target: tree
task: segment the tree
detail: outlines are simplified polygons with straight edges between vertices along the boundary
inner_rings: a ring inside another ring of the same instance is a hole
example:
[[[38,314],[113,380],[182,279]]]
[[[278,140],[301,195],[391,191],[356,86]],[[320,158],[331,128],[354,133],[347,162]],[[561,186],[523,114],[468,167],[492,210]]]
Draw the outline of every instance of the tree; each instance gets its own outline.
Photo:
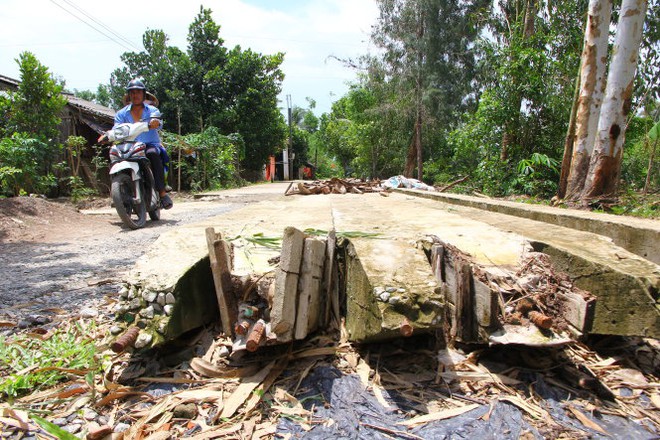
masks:
[[[61,121],[59,115],[67,100],[61,95],[62,87],[56,84],[47,67],[43,66],[31,52],[22,52],[17,61],[19,65],[21,80],[17,92],[11,95],[11,110],[7,126],[7,131],[28,133],[35,138],[52,143],[59,133],[58,125]]]
[[[67,100],[61,94],[62,86],[58,85],[46,67],[42,65],[31,52],[22,52],[17,61],[21,74],[21,81],[16,92],[11,94],[0,103],[0,111],[5,117],[0,123],[0,140],[2,144],[0,151],[0,185],[2,190],[7,191],[8,182],[12,182],[10,192],[15,195],[25,192],[45,192],[57,183],[52,174],[53,164],[57,161],[60,148],[58,125],[61,121],[60,114]]]
[[[607,58],[609,29],[612,4],[610,0],[590,0],[589,5],[581,61],[579,80],[580,85],[575,120],[575,128],[574,133],[570,134],[565,149],[565,159],[562,165],[558,195],[562,199],[567,195],[574,198],[583,188],[593,150],[600,110],[606,83],[606,64]]]
[[[283,145],[283,141],[286,137],[286,127],[284,119],[277,106],[277,97],[281,89],[280,85],[284,76],[280,68],[284,55],[280,53],[272,55],[262,55],[249,50],[244,50],[237,46],[227,54],[227,64],[223,73],[217,72],[218,76],[209,77],[212,82],[226,82],[227,86],[224,106],[211,116],[210,122],[226,131],[237,132],[242,136],[245,142],[245,151],[242,157],[244,167],[254,172],[260,171],[270,155]]]
[[[595,132],[585,135],[586,139],[593,138],[593,152],[590,157],[584,157],[571,162],[570,176],[585,176],[583,185],[579,185],[579,179],[569,179],[568,197],[573,201],[586,201],[590,199],[614,195],[617,191],[620,176],[627,117],[631,109],[634,79],[646,9],[646,0],[623,0],[616,31],[616,38],[612,53],[603,102],[598,115],[598,124]],[[586,155],[590,152],[590,147],[586,146],[580,153]],[[583,90],[591,85],[586,80],[582,85]],[[585,96],[591,92],[586,90]],[[590,67],[583,65],[583,69]]]
[[[408,125],[409,146],[404,174],[409,175],[417,168],[417,175],[420,180],[423,176],[422,168],[424,145],[433,143],[425,140],[424,132],[434,124],[449,131],[455,122],[457,112],[462,111],[474,101],[469,97],[474,92],[472,83],[475,64],[474,41],[478,34],[478,29],[472,19],[476,12],[484,9],[489,2],[485,1],[393,0],[379,0],[380,17],[371,39],[384,50],[381,67],[385,70],[381,80],[388,82],[393,89],[391,105],[398,109],[400,118],[405,118]]]

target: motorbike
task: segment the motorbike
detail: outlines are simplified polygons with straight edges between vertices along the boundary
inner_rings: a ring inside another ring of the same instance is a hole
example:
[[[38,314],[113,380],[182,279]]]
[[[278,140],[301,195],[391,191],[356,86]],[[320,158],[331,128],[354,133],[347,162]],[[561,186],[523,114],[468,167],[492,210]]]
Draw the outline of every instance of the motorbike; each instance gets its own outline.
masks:
[[[149,130],[148,121],[144,120],[136,123],[123,123],[106,132],[99,140],[109,140],[112,144],[109,153],[110,160],[111,196],[114,206],[123,223],[131,229],[138,229],[145,226],[147,213],[152,221],[159,221],[161,204],[159,195],[155,188],[155,182],[150,163],[146,155],[147,145],[135,140],[138,135]]]

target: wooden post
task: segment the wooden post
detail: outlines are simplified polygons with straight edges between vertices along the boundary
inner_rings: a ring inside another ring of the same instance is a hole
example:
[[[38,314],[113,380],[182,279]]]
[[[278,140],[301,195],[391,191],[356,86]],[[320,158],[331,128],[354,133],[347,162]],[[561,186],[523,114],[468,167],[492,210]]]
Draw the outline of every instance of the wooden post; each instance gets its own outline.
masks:
[[[330,322],[330,316],[332,310],[338,324],[340,319],[339,310],[339,302],[338,295],[334,295],[333,285],[335,268],[336,233],[333,228],[328,234],[326,245],[326,254],[323,281],[323,293],[321,296],[321,305],[322,306],[320,327],[326,327]]]
[[[300,271],[305,234],[293,227],[287,227],[284,232],[280,265],[276,270],[275,283],[275,290],[271,312],[271,329],[277,336],[278,341],[287,342],[292,340],[296,316],[297,290]]]
[[[477,330],[475,319],[474,300],[472,282],[472,272],[471,265],[466,261],[455,260],[455,266],[457,270],[457,295],[455,319],[457,323],[457,330],[456,335],[458,339],[464,342],[474,342],[476,338]]]
[[[222,326],[224,333],[229,336],[233,336],[234,331],[233,326],[237,320],[238,312],[235,298],[232,289],[231,276],[230,272],[231,268],[231,260],[229,248],[229,244],[222,239],[219,233],[216,234],[213,226],[205,229],[207,243],[209,251],[209,259],[215,286]]]
[[[304,339],[311,332],[315,331],[318,327],[320,319],[321,285],[325,257],[326,243],[321,240],[310,238],[306,238],[304,242],[303,254],[300,275],[298,286],[298,303],[295,327],[295,339],[299,340]]]

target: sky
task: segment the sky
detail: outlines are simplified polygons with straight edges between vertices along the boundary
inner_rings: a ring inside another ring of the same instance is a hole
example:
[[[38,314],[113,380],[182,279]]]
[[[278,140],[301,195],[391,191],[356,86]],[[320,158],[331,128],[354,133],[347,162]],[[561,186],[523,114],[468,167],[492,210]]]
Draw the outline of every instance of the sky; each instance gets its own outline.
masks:
[[[2,0],[0,11],[0,75],[21,79],[17,60],[22,52],[29,51],[58,78],[65,80],[67,89],[96,91],[98,84],[108,84],[112,71],[123,66],[119,56],[126,51],[138,52],[143,50],[142,37],[146,29],[162,29],[169,37],[169,45],[186,50],[188,29],[202,6],[213,11],[212,16],[228,49],[238,45],[266,55],[284,51],[285,57],[281,68],[285,74],[279,106],[284,110],[287,105],[286,96],[290,94],[292,105],[307,108],[309,97],[316,102],[316,115],[330,111],[332,102],[344,95],[348,89],[347,82],[355,80],[356,72],[335,59],[354,59],[361,55],[375,52],[369,36],[378,15],[376,0],[208,0],[203,3],[180,0],[161,0],[153,2],[80,0]]]

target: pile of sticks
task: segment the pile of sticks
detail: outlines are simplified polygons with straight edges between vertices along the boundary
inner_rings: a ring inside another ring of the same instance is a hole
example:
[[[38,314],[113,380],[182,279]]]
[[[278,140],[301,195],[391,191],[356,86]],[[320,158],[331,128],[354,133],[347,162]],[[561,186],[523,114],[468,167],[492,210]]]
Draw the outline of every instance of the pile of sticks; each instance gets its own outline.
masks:
[[[366,181],[361,179],[353,178],[340,179],[338,178],[330,178],[332,179],[322,181],[318,180],[309,182],[292,182],[285,192],[285,196],[298,194],[302,195],[321,194],[344,194],[348,193],[359,194],[386,191],[380,184],[380,180]]]

